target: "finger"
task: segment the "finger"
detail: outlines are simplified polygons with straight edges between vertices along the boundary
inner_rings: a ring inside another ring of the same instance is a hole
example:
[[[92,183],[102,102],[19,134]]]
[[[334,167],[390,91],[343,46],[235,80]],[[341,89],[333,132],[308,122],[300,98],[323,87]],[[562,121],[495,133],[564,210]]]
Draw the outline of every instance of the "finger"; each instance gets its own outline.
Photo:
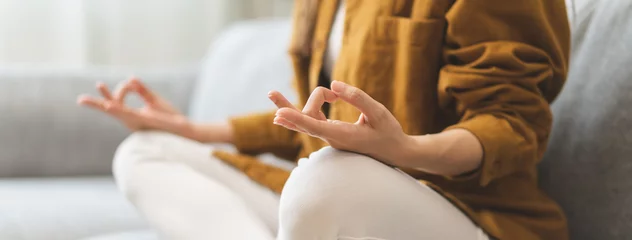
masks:
[[[112,100],[112,96],[110,91],[106,84],[100,82],[98,83],[97,84],[97,88],[103,97],[104,99],[108,100]]]
[[[126,109],[119,104],[98,99],[87,96],[82,96],[77,99],[78,104],[92,108],[103,112],[111,116],[120,120],[126,125],[131,128],[138,121],[135,117],[130,111],[131,110]]]
[[[146,85],[141,81],[137,78],[132,78],[130,81],[134,89],[141,97],[146,103],[154,103],[156,99],[156,96],[153,91],[146,87]]]
[[[282,94],[277,91],[271,91],[268,93],[268,97],[279,109],[282,108],[289,108],[298,111],[298,109],[285,98]]]
[[[94,98],[86,95],[81,95],[83,96],[78,97],[77,102],[80,105],[86,106],[103,112],[123,122],[129,129],[135,130],[137,125],[138,125],[139,119],[133,111],[115,102],[109,101],[105,101],[101,99]]]
[[[132,78],[130,81],[132,86],[132,90],[139,94],[139,95],[144,102],[149,105],[164,111],[176,114],[179,114],[179,111],[175,108],[168,102],[163,99],[157,94],[143,83],[139,78]]]
[[[134,86],[132,82],[133,78],[131,78],[128,80],[120,83],[114,93],[114,95],[113,100],[120,103],[123,103],[125,98],[127,94],[128,93],[134,89]]]
[[[313,91],[305,105],[302,112],[307,115],[320,120],[326,120],[325,114],[321,112],[322,105],[326,102],[332,102],[337,99],[337,95],[332,91],[326,88],[322,87],[318,87]]]
[[[304,130],[300,129],[294,124],[283,118],[278,116],[274,118],[273,123],[275,124],[297,132],[301,132],[306,133]]]
[[[99,99],[85,95],[82,95],[77,98],[77,104],[99,110],[104,111],[106,111],[105,102],[104,100]]]
[[[382,104],[372,98],[366,93],[358,88],[348,85],[339,81],[333,81],[331,85],[332,91],[341,99],[349,103],[355,107],[367,117],[369,121],[375,121],[387,115],[388,111]]]
[[[341,137],[345,135],[348,130],[345,126],[349,124],[335,123],[329,122],[316,119],[296,111],[286,108],[282,108],[277,111],[277,116],[283,118],[287,120],[298,128],[303,130],[307,133],[311,135],[327,139],[336,139]]]

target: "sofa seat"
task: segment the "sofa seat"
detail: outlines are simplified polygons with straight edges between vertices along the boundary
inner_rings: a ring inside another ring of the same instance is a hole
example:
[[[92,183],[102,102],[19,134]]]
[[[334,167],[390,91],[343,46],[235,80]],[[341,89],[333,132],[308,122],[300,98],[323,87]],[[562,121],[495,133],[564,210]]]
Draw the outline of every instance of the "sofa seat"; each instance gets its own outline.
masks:
[[[0,239],[40,240],[45,239],[81,239],[97,235],[147,229],[145,224],[132,207],[118,191],[111,177],[74,177],[70,178],[24,178],[2,179],[0,183]]]

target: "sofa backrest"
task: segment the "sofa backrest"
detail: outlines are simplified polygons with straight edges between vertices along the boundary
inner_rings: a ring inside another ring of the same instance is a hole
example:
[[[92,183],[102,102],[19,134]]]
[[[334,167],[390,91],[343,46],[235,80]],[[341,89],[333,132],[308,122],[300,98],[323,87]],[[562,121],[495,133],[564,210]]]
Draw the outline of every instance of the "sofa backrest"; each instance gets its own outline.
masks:
[[[585,1],[581,8],[575,9],[572,28],[572,49],[570,70],[567,83],[561,94],[553,105],[554,117],[553,129],[547,153],[540,167],[540,182],[550,195],[560,203],[568,217],[572,239],[632,239],[632,0],[610,0],[608,1]]]
[[[290,59],[287,53],[290,37],[290,27],[291,23],[289,19],[247,21],[236,23],[221,34],[213,43],[202,66],[202,70],[195,88],[190,108],[189,116],[196,121],[221,121],[226,119],[227,117],[275,109],[275,105],[267,99],[267,93],[271,90],[277,90],[293,101],[297,99],[291,84],[292,71]]]
[[[110,175],[112,159],[117,146],[130,132],[118,122],[100,112],[76,105],[76,97],[84,92],[94,96],[99,95],[94,86],[98,82],[104,82],[113,88],[132,73],[131,69],[116,69],[93,67],[74,70],[29,66],[27,67],[0,67],[0,178],[9,177],[27,177],[97,175]],[[197,75],[197,66],[169,69],[149,69],[133,72],[140,77],[153,89],[183,111],[187,110],[189,100],[191,85]],[[130,104],[140,107],[140,101],[135,97],[131,97]]]

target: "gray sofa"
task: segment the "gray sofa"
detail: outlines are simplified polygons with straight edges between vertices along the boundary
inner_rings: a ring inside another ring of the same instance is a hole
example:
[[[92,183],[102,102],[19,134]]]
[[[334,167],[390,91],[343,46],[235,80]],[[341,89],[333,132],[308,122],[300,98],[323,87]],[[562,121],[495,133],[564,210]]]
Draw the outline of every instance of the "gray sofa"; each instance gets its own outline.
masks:
[[[568,217],[573,239],[632,239],[632,1],[626,0],[593,1],[589,0],[576,0],[577,6],[572,25],[573,35],[570,71],[567,83],[559,97],[553,105],[554,123],[549,148],[540,166],[541,184],[564,208]]]
[[[92,69],[79,71],[28,68],[24,69],[0,69],[0,189],[0,239],[31,240],[79,239],[103,235],[92,239],[156,239],[144,222],[116,190],[110,174],[111,159],[116,146],[128,133],[114,121],[95,112],[74,106],[76,94],[92,90],[96,80],[114,84],[129,75],[129,70]],[[632,2],[625,0],[599,1],[580,1],[573,15],[573,40],[572,63],[568,82],[563,92],[553,106],[555,118],[549,149],[541,165],[541,185],[560,203],[568,215],[573,239],[632,239],[632,144],[632,68]],[[221,120],[228,116],[274,107],[264,98],[268,90],[277,89],[293,97],[289,82],[290,66],[284,51],[288,42],[289,22],[273,20],[242,23],[229,28],[210,48],[208,56],[199,67],[134,72],[197,121]],[[252,44],[252,39],[257,39],[258,45]]]
[[[111,161],[117,146],[129,133],[118,122],[92,110],[75,106],[76,97],[82,93],[97,94],[93,87],[99,80],[113,87],[131,74],[141,77],[149,85],[196,121],[211,121],[224,119],[228,116],[274,108],[266,98],[268,90],[277,89],[295,99],[290,83],[291,69],[285,50],[289,40],[289,22],[283,19],[240,23],[228,28],[210,47],[208,57],[197,66],[178,67],[171,69],[111,69],[94,67],[80,70],[70,70],[46,68],[0,68],[0,240],[135,239],[156,239],[144,221],[117,190],[111,175]],[[132,97],[131,104],[138,105],[141,101]],[[258,39],[259,45],[251,44],[252,39]]]

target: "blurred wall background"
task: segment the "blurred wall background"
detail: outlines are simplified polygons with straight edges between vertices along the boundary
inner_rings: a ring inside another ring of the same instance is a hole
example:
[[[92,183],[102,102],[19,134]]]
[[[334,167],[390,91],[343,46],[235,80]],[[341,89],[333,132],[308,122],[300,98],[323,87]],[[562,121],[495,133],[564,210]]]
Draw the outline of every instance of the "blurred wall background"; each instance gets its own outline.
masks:
[[[156,67],[182,65],[197,62],[202,58],[214,36],[224,27],[237,20],[276,17],[288,17],[291,12],[292,0],[0,0],[0,65],[6,66],[21,65],[44,65],[48,67],[77,68],[94,65],[136,67]]]

